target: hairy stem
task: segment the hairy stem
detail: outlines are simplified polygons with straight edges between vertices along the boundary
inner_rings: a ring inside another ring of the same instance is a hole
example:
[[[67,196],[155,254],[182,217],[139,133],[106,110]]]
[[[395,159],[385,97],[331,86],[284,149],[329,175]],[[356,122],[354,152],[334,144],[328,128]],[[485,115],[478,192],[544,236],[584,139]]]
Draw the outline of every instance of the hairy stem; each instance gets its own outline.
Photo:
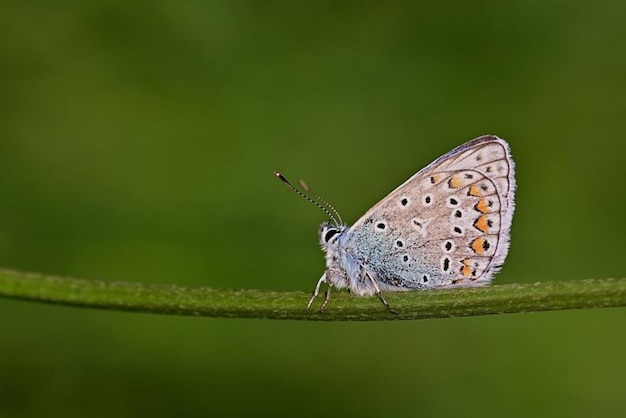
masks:
[[[360,321],[422,319],[553,310],[596,308],[626,306],[626,279],[595,279],[527,284],[495,285],[477,288],[386,293],[385,297],[397,314],[392,314],[385,309],[377,298],[358,297],[335,291],[327,309],[323,312],[318,312],[319,300],[307,312],[306,305],[310,294],[303,292],[279,292],[255,290],[221,290],[202,287],[184,287],[170,284],[164,285],[79,279],[0,270],[0,297],[23,300],[93,308],[152,313],[220,317],[342,321],[355,320]]]

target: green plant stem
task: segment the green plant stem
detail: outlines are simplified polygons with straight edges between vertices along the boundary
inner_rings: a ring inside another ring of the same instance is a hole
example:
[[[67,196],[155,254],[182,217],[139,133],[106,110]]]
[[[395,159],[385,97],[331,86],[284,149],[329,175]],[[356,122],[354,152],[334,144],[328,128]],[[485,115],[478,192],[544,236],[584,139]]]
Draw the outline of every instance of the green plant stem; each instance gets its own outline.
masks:
[[[220,317],[342,321],[397,320],[436,318],[568,309],[581,309],[626,306],[626,279],[595,279],[527,284],[496,285],[474,288],[386,293],[385,297],[398,314],[388,313],[376,297],[357,297],[344,292],[333,292],[329,305],[324,312],[319,312],[317,308],[305,309],[310,294],[303,292],[279,292],[255,290],[220,290],[203,287],[185,287],[181,286],[79,279],[0,270],[0,296],[5,298],[93,308],[152,313]],[[319,306],[319,300],[313,306]]]

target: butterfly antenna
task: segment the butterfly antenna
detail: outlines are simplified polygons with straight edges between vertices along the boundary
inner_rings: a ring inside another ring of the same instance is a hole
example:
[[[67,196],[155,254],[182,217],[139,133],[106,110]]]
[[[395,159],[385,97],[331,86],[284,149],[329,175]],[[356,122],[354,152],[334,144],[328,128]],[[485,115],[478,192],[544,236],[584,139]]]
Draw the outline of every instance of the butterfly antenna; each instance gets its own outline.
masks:
[[[331,211],[319,202],[304,193],[292,185],[282,174],[278,172],[273,172],[284,184],[301,197],[313,204],[323,211],[333,222],[337,226],[342,225]]]
[[[306,193],[308,193],[311,197],[324,206],[334,214],[341,224],[343,224],[343,220],[339,213],[335,208],[335,207],[328,202],[311,189],[308,185],[304,180],[300,179],[299,183]]]

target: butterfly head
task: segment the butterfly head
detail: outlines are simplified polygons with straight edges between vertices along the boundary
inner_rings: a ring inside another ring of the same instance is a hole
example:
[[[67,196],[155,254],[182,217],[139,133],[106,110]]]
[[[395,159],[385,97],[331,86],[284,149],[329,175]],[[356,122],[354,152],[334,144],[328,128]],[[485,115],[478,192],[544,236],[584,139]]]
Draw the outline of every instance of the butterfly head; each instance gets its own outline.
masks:
[[[319,232],[319,237],[320,243],[323,249],[326,250],[337,246],[339,237],[346,227],[345,225],[337,225],[332,222],[326,222],[320,225]]]

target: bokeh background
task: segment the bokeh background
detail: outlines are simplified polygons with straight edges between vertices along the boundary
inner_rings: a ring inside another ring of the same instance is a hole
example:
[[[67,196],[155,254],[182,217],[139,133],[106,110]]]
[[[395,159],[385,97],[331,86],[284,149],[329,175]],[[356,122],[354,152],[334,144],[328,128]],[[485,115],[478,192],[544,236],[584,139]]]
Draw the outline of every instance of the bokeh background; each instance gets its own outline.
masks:
[[[293,179],[304,178],[351,222],[394,187],[441,154],[480,134],[495,133],[509,140],[517,165],[519,185],[510,256],[496,283],[512,283],[624,276],[624,249],[626,69],[626,3],[617,1],[345,2],[145,1],[4,1],[0,23],[0,267],[79,277],[219,287],[310,291],[324,268],[315,232],[324,214],[289,192],[271,174],[277,168]],[[611,309],[388,323],[320,323],[175,317],[110,312],[0,300],[0,417],[334,416],[621,417],[626,409],[626,309]]]

